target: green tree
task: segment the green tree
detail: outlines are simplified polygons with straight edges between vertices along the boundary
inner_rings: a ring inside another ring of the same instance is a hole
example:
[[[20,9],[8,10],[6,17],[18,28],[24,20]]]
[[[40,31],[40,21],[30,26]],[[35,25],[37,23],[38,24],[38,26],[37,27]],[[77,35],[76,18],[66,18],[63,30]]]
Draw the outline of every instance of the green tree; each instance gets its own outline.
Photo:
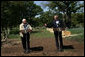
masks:
[[[80,26],[84,27],[84,13],[76,13],[72,14],[72,26],[75,27],[80,27]]]
[[[19,25],[24,17],[25,18],[26,18],[28,22],[32,24],[33,22],[32,23],[33,19],[34,17],[35,19],[35,16],[39,14],[43,11],[41,7],[35,4],[34,5],[34,1],[2,1],[1,4],[1,31],[6,33],[4,34],[7,35],[7,31],[13,28],[14,27],[19,26]]]
[[[43,12],[40,16],[39,18],[43,26],[45,23],[46,23],[50,25],[51,22],[52,24],[53,19],[55,14],[59,15],[59,19],[63,18],[62,17],[62,14],[60,13],[55,12],[55,13],[50,10],[49,11]]]
[[[65,17],[66,14],[66,18],[67,19],[63,18],[66,23],[68,23],[67,27],[68,25],[69,29],[71,25],[71,15],[72,13],[76,13],[77,11],[78,10],[82,7],[84,7],[84,3],[80,4],[80,1],[51,1],[47,4],[45,5],[48,6],[50,9],[55,10],[56,8],[60,11],[58,12],[62,12]],[[78,3],[79,3],[79,4],[78,5]]]

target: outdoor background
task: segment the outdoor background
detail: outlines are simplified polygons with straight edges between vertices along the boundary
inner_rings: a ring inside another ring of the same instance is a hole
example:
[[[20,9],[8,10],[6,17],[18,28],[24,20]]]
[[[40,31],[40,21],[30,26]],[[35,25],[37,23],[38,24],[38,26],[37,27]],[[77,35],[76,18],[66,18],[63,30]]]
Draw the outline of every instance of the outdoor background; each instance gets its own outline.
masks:
[[[33,30],[30,34],[30,40],[31,44],[30,42],[31,48],[35,51],[29,54],[28,53],[27,56],[36,56],[36,55],[43,56],[84,56],[84,1],[1,1],[1,55],[4,56],[25,56],[27,55],[25,54],[23,54],[22,46],[21,43],[21,39],[19,35],[19,26],[22,22],[22,19],[25,18],[26,18],[28,23],[32,26]],[[66,30],[71,32],[71,35],[75,35],[76,36],[71,36],[63,38],[64,46],[65,44],[64,48],[64,52],[58,53],[56,53],[55,38],[53,33],[49,32],[45,26],[43,25],[46,23],[50,25],[50,24],[53,20],[53,16],[55,15],[58,15],[59,17],[59,19],[63,20],[65,23],[67,28]]]

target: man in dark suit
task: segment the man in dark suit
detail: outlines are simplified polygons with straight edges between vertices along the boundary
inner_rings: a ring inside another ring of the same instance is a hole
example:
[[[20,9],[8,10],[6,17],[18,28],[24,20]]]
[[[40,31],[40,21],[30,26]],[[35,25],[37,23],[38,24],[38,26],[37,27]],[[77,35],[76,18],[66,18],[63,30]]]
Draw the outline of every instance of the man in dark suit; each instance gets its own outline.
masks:
[[[44,25],[47,27],[53,27],[54,35],[55,35],[56,45],[58,51],[63,51],[63,43],[62,34],[62,30],[65,30],[65,25],[63,21],[59,19],[58,20],[58,15],[55,15],[54,18],[53,22],[49,25],[47,24]]]

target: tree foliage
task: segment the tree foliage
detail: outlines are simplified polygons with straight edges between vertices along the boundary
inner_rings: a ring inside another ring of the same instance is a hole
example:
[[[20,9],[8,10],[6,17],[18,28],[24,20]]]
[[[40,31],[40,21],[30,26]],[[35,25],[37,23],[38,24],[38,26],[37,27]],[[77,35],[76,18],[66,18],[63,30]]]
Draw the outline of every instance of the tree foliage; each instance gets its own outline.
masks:
[[[64,21],[68,24],[70,25],[66,25],[70,28],[71,24],[71,15],[72,13],[76,13],[80,8],[84,7],[84,3],[80,4],[80,1],[49,1],[49,4],[45,5],[48,6],[50,9],[55,10],[56,8],[60,11],[58,12],[62,12],[66,17],[67,18],[61,18],[65,20]]]
[[[23,18],[26,18],[29,23],[32,24],[33,18],[35,18],[36,15],[38,15],[43,11],[41,7],[35,4],[34,5],[34,1],[2,1],[1,4],[1,30],[3,33],[4,31],[6,35],[7,34],[7,30],[10,29],[12,29],[14,27],[19,26],[19,25],[22,21]],[[5,31],[6,29],[6,33]]]

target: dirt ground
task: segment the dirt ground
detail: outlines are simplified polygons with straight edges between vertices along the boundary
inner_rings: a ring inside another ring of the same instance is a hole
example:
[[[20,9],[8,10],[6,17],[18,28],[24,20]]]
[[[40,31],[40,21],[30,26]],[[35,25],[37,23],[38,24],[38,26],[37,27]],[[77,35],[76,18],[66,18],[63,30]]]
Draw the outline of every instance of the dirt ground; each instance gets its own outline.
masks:
[[[20,40],[14,39],[9,39],[7,43],[2,43],[1,52],[1,56],[84,56],[84,43],[80,43],[75,41],[66,40],[64,37],[63,41],[64,47],[63,46],[64,50],[63,52],[56,52],[57,48],[56,50],[55,39],[56,38],[31,38],[30,43],[31,48],[33,51],[32,52],[28,54],[24,54],[23,51],[22,45]]]

